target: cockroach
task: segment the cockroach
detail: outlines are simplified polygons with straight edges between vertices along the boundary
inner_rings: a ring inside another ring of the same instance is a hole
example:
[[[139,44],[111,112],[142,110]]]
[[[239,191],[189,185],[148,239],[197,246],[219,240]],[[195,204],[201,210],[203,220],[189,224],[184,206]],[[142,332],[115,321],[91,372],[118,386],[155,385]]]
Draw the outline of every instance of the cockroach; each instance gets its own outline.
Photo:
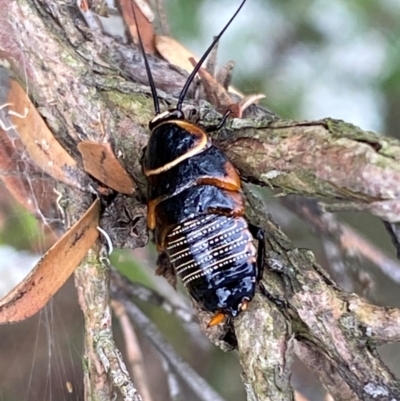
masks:
[[[207,56],[247,1],[243,0],[234,14],[201,58],[189,76],[180,94],[176,107],[161,113],[157,93],[148,62],[139,33],[138,35],[154,103],[155,117],[148,123],[151,134],[142,159],[142,166],[148,187],[148,205],[147,218],[148,228],[153,232],[159,255],[159,260],[166,258],[187,289],[190,295],[203,309],[215,313],[208,326],[219,324],[227,317],[234,317],[246,309],[254,295],[257,282],[261,278],[264,250],[261,230],[248,223],[244,215],[244,200],[241,190],[241,180],[235,168],[221,150],[212,145],[207,130],[185,118],[182,108],[183,102],[191,83]],[[259,240],[258,252],[253,244],[254,236]],[[226,114],[221,122],[225,122]]]

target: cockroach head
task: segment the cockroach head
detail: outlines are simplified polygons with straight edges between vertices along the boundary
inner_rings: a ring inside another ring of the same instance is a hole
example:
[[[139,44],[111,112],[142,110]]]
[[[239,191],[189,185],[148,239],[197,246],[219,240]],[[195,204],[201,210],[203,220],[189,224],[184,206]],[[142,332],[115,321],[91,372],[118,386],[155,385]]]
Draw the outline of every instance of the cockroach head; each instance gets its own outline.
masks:
[[[177,109],[170,109],[161,113],[156,115],[149,123],[149,128],[151,131],[155,128],[162,123],[163,123],[170,120],[184,120],[185,116],[182,110],[175,108]]]

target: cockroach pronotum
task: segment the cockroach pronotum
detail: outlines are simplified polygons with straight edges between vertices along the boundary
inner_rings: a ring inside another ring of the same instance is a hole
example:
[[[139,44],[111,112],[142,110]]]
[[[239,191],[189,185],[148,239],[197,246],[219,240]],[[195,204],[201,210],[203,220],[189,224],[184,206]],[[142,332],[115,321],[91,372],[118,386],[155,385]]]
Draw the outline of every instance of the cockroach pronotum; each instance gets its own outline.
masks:
[[[143,155],[142,166],[148,185],[148,203],[147,220],[149,229],[154,232],[155,240],[159,253],[159,259],[167,260],[173,267],[175,275],[179,276],[192,298],[204,309],[215,314],[208,326],[220,324],[226,316],[233,317],[245,310],[254,295],[257,282],[261,275],[264,251],[263,243],[260,239],[261,230],[247,222],[244,216],[244,199],[241,193],[241,180],[235,168],[223,153],[211,143],[206,130],[186,119],[182,110],[183,102],[189,87],[205,59],[243,6],[246,0],[243,0],[234,14],[201,58],[189,76],[181,92],[175,108],[161,113],[155,86],[139,32],[139,41],[151,89],[156,116],[149,123],[151,134]],[[253,243],[254,237],[259,238],[258,253]]]

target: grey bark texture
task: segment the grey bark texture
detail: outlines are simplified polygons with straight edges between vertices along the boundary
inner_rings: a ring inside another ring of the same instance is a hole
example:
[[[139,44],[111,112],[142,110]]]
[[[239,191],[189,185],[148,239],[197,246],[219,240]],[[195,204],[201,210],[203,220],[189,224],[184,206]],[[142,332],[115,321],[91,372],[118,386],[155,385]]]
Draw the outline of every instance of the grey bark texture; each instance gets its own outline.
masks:
[[[3,18],[0,27],[0,57],[3,65],[7,65],[12,74],[25,88],[57,139],[80,164],[81,157],[76,145],[83,140],[111,143],[116,154],[135,182],[137,189],[132,197],[119,195],[105,212],[101,224],[110,235],[115,246],[133,248],[145,245],[148,239],[146,228],[144,199],[145,181],[141,171],[140,158],[148,137],[147,124],[153,114],[153,106],[148,87],[142,56],[135,46],[122,44],[112,38],[90,30],[81,18],[74,1],[26,0],[0,0]],[[271,220],[262,203],[250,191],[246,191],[250,205],[249,218],[265,230],[267,241],[266,268],[260,291],[251,304],[248,312],[241,314],[233,323],[238,345],[239,357],[243,367],[243,379],[249,400],[291,400],[293,396],[290,380],[290,366],[294,353],[317,374],[335,400],[400,400],[400,383],[382,362],[374,345],[400,341],[400,310],[370,305],[355,295],[342,291],[318,265],[311,251],[296,248]],[[390,222],[400,221],[400,142],[365,131],[344,122],[330,119],[304,122],[282,120],[258,108],[254,108],[250,118],[230,121],[214,140],[239,170],[244,179],[256,184],[279,188],[282,192],[324,198],[331,201],[325,208],[366,210]],[[148,57],[161,100],[172,105],[186,77],[162,60]],[[91,180],[88,176],[79,183],[79,188],[62,188],[67,197],[89,204],[92,196],[90,189]],[[220,117],[205,104],[201,109],[205,124],[215,124]],[[206,332],[217,345],[224,346],[217,329]],[[76,279],[82,297],[85,276],[78,272]]]

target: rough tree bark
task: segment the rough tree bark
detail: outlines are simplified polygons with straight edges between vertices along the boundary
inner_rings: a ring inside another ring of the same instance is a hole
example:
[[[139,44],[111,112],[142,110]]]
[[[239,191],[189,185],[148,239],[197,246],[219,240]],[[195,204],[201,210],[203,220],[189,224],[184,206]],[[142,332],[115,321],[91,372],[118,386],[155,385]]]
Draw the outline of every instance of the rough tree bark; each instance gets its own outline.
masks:
[[[145,189],[139,161],[147,139],[147,124],[153,113],[142,56],[135,46],[122,44],[111,38],[89,30],[80,16],[75,1],[33,0],[0,0],[2,15],[0,27],[0,53],[2,64],[8,66],[10,73],[23,85],[57,139],[81,166],[81,157],[77,147],[79,142],[86,140],[111,144],[116,155],[134,180],[136,191],[132,196],[118,195],[104,213],[101,224],[111,236],[115,246],[132,248],[144,245],[148,239],[146,231],[144,197]],[[335,400],[400,400],[400,383],[382,362],[375,350],[375,345],[400,341],[400,310],[369,305],[355,295],[342,291],[318,265],[310,251],[297,249],[271,220],[261,202],[248,191],[250,219],[267,231],[266,270],[261,284],[263,289],[252,302],[249,311],[235,319],[234,324],[244,381],[249,400],[289,400],[294,396],[289,382],[291,360],[294,353],[315,372]],[[240,171],[244,179],[256,184],[280,188],[283,192],[325,198],[332,201],[326,208],[336,209],[344,207],[368,211],[390,222],[400,221],[400,145],[398,141],[367,132],[341,121],[329,120],[300,122],[282,120],[256,107],[250,118],[230,121],[214,139]],[[160,59],[148,57],[160,97],[167,103],[173,103],[185,80],[185,76]],[[58,186],[67,197],[87,205],[93,197],[90,187],[93,181],[83,175],[76,187]],[[220,117],[205,104],[201,109],[205,124],[214,124]],[[217,345],[225,346],[218,333],[211,330],[206,332]],[[52,208],[45,217],[52,218]]]

